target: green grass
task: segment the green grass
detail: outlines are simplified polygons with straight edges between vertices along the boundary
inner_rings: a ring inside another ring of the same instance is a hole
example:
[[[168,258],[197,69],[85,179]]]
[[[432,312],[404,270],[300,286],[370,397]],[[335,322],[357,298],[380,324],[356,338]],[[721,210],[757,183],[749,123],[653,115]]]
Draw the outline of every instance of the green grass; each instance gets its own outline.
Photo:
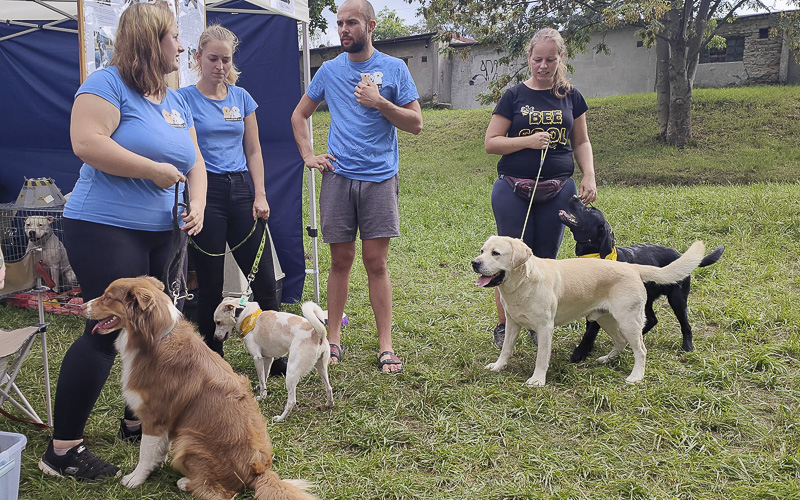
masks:
[[[655,142],[655,95],[634,95],[590,100],[589,124],[601,186],[597,205],[607,215],[620,245],[650,241],[684,250],[697,238],[709,246],[727,245],[721,262],[695,272],[690,304],[696,351],[682,353],[679,325],[663,300],[658,303],[659,324],[646,337],[648,361],[644,384],[631,387],[623,382],[634,362],[629,350],[608,366],[597,365],[596,358],[611,349],[609,337],[602,333],[588,361],[572,365],[567,358],[583,333],[580,322],[556,329],[547,387],[530,390],[523,383],[532,374],[536,347],[523,337],[507,369],[496,374],[482,368],[499,354],[490,343],[495,316],[492,292],[476,287],[469,263],[494,228],[489,199],[497,158],[483,153],[483,136],[491,110],[424,111],[425,130],[418,136],[401,133],[401,237],[392,242],[389,265],[394,287],[394,340],[406,370],[401,376],[381,376],[376,369],[377,341],[362,264],[354,266],[343,341],[348,348],[342,364],[330,370],[336,406],[327,411],[320,380],[310,375],[298,386],[298,406],[285,423],[273,424],[268,418],[281,412],[286,396],[282,379],[270,380],[270,397],[260,402],[274,446],[276,471],[283,477],[312,480],[321,499],[675,498],[680,499],[795,498],[800,490],[800,308],[800,183],[798,86],[695,91],[695,140],[681,151]],[[35,467],[49,436],[28,426],[1,419],[0,427],[29,436],[23,456],[20,496],[24,499],[185,499],[175,486],[179,474],[167,466],[156,471],[141,489],[127,490],[114,479],[91,485],[45,477]],[[130,472],[138,459],[138,448],[114,440],[122,409],[118,362],[89,420],[86,436],[95,452]],[[81,318],[49,315],[48,344],[54,388],[62,355],[82,329]],[[19,379],[37,408],[43,408],[41,362],[34,351]],[[238,339],[227,342],[226,352],[234,369],[256,380],[253,364]],[[0,306],[0,324],[11,329],[36,322],[35,312]],[[315,114],[317,152],[324,148],[327,114]],[[329,255],[324,245],[320,254],[323,306]],[[573,241],[567,233],[560,258],[573,257]],[[303,298],[312,298],[310,278]],[[236,498],[252,499],[252,491]]]

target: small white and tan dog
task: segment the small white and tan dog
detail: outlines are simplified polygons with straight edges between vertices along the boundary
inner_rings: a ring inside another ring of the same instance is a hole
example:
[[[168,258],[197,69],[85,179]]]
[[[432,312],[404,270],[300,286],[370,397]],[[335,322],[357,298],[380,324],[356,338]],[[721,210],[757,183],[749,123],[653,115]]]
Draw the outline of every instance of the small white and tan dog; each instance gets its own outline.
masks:
[[[326,329],[320,318],[324,316],[322,309],[313,302],[305,302],[302,306],[303,317],[285,312],[269,311],[261,311],[257,302],[248,302],[242,309],[237,298],[225,298],[215,310],[214,319],[216,325],[215,338],[225,342],[235,327],[243,336],[244,344],[254,360],[259,381],[257,399],[261,399],[267,395],[266,383],[273,360],[289,353],[285,381],[288,397],[284,412],[274,417],[274,421],[283,421],[296,405],[296,387],[300,379],[307,374],[316,366],[318,375],[324,383],[327,400],[326,407],[334,406],[333,397],[328,375],[328,364],[330,353]]]
[[[58,291],[77,284],[77,279],[70,265],[64,245],[53,232],[52,223],[54,219],[52,216],[30,216],[25,219],[24,229],[28,242],[26,254],[40,247],[42,252],[41,258],[45,269],[55,284],[54,289]]]

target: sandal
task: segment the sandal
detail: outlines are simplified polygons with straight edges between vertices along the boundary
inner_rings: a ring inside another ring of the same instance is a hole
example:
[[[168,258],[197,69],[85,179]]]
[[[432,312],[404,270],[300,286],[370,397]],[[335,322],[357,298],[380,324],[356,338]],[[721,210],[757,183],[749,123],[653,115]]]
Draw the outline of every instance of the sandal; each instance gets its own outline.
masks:
[[[390,374],[400,374],[403,370],[403,364],[393,351],[388,350],[378,354],[378,359],[379,364],[378,369],[381,373]],[[392,371],[384,372],[382,368],[386,365],[400,365],[400,369],[396,371]]]
[[[338,345],[330,342],[330,357],[337,359],[337,364],[341,362],[342,356],[345,350],[343,345]]]

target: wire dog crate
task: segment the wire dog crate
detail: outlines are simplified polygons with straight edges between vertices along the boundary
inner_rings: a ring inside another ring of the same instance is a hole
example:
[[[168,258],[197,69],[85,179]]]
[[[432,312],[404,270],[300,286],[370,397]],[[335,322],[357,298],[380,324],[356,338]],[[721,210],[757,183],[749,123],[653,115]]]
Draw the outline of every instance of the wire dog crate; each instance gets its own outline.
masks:
[[[54,312],[66,312],[68,304],[60,305],[58,296],[71,294],[78,300],[79,288],[69,265],[61,239],[63,232],[62,221],[63,207],[21,208],[14,204],[0,204],[0,246],[6,262],[6,275],[5,286],[0,292],[0,298],[8,305],[15,305],[38,310],[38,324],[12,331],[0,330],[0,408],[7,401],[34,423],[44,426],[44,422],[16,384],[15,380],[37,337],[41,340],[47,425],[52,425],[52,412],[46,335],[47,323],[44,316],[46,308]],[[72,308],[78,315],[81,309],[73,304]],[[63,307],[65,311],[54,310]]]

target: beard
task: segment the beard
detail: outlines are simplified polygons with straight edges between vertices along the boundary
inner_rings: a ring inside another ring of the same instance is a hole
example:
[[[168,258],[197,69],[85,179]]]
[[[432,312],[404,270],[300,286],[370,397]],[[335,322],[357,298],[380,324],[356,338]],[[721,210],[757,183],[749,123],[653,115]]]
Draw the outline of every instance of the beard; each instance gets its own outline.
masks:
[[[356,53],[361,52],[364,48],[366,44],[365,38],[357,38],[353,37],[352,41],[350,46],[342,46],[344,52],[351,53]]]

